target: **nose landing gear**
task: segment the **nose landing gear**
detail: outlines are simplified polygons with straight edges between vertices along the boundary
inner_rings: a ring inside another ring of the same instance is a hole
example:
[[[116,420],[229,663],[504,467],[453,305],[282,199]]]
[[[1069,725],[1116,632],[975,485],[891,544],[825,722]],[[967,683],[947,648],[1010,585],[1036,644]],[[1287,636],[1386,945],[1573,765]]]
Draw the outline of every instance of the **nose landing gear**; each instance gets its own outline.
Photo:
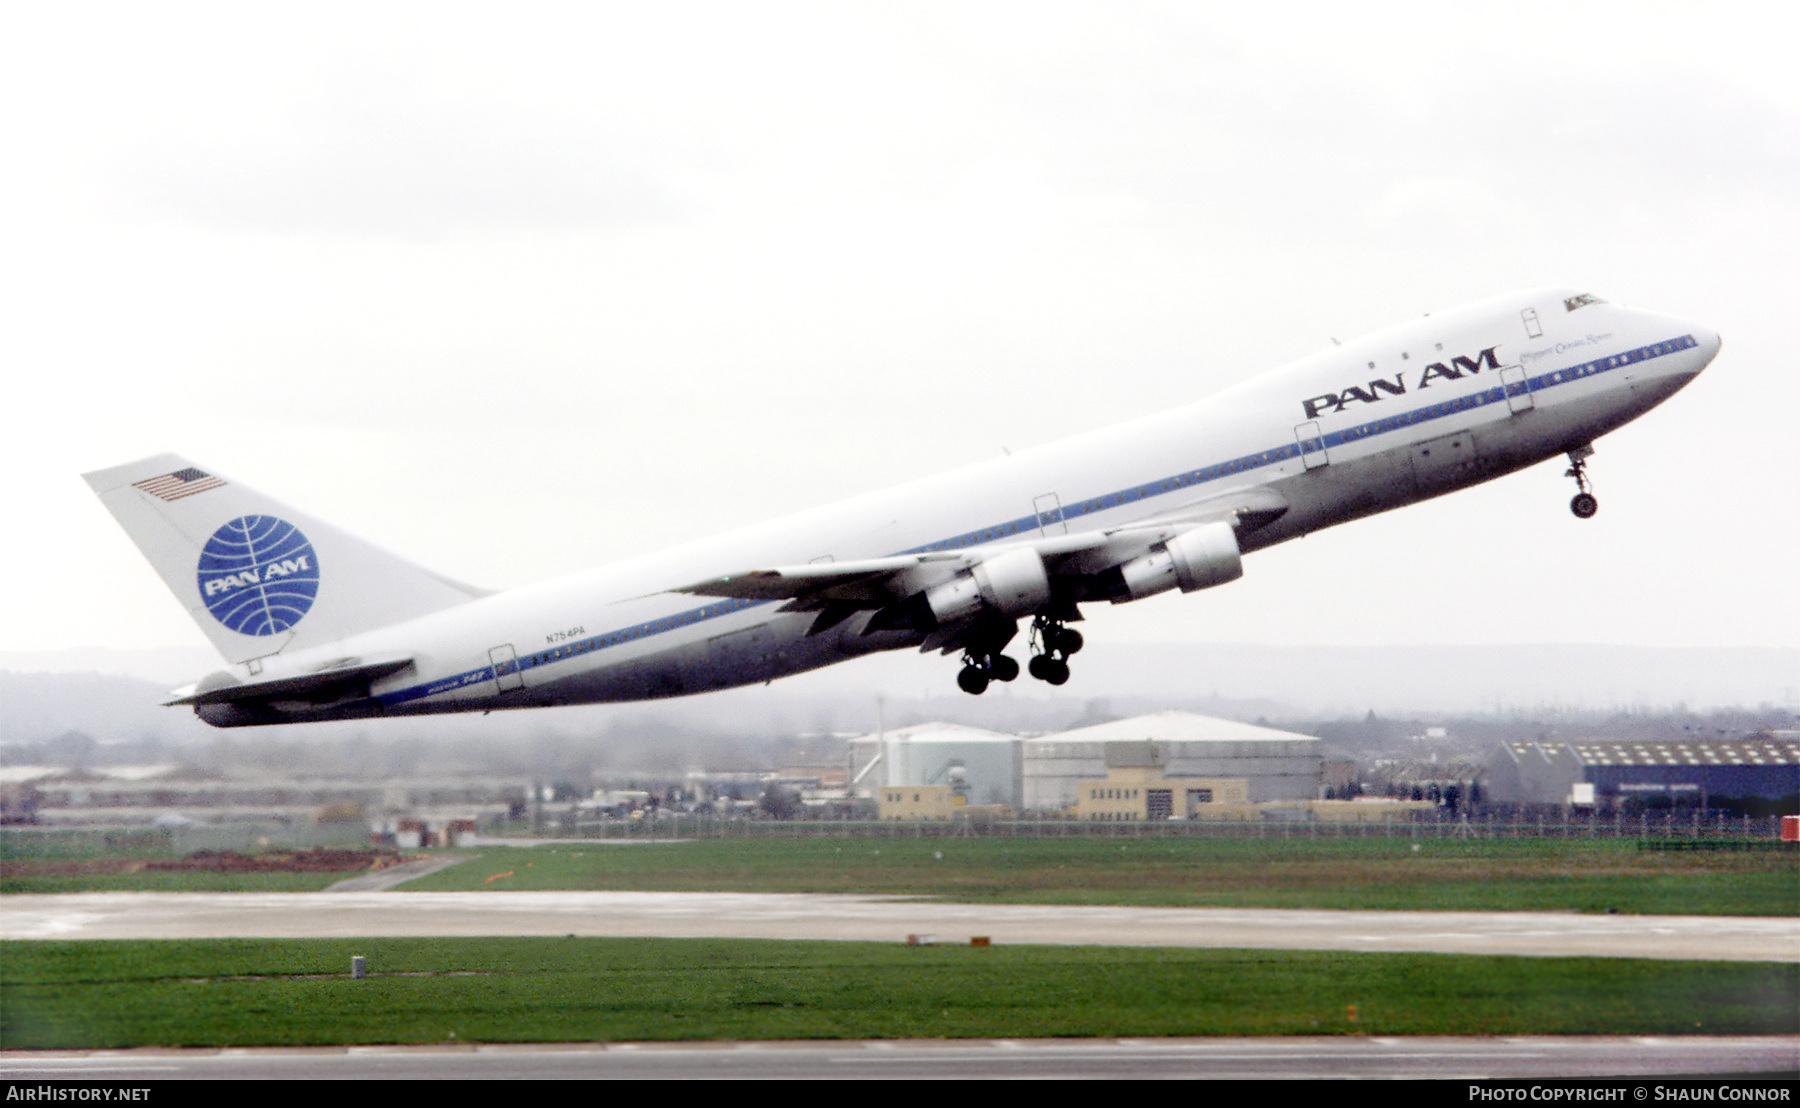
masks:
[[[1590,492],[1590,486],[1586,474],[1586,459],[1594,453],[1592,445],[1585,445],[1569,452],[1571,467],[1566,471],[1565,476],[1573,477],[1577,481],[1579,492],[1570,502],[1570,509],[1577,518],[1584,519],[1592,518],[1597,512],[1598,506],[1597,498]]]

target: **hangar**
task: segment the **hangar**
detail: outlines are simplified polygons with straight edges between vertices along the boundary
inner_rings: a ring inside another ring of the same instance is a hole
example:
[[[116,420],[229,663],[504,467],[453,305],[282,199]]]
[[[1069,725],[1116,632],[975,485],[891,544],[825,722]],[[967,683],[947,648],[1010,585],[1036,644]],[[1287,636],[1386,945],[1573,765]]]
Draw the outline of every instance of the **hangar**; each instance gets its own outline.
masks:
[[[1243,791],[1231,790],[1232,800],[1244,803],[1314,800],[1319,794],[1323,761],[1323,741],[1311,736],[1182,711],[1164,711],[1023,741],[1023,807],[1037,811],[1061,811],[1076,808],[1096,782],[1121,774],[1120,789],[1140,786],[1123,782],[1123,777],[1139,778],[1145,770],[1158,770],[1163,778],[1216,782],[1194,788],[1213,790],[1222,800],[1226,782],[1243,782]]]
[[[1656,741],[1597,739],[1503,743],[1489,764],[1484,784],[1488,802],[1504,804],[1592,806],[1601,811],[1670,805],[1718,808],[1788,803],[1784,810],[1792,812],[1794,800],[1800,796],[1800,732],[1766,732],[1742,738],[1690,738]]]

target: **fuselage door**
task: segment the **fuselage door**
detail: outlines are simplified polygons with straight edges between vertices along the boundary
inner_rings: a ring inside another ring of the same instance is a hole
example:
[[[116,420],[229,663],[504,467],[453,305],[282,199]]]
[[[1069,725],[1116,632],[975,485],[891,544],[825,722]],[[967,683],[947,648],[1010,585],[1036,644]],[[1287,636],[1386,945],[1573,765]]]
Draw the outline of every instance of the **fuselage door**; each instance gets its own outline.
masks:
[[[1302,460],[1307,470],[1325,466],[1328,462],[1328,455],[1320,430],[1320,424],[1315,420],[1299,425],[1295,428],[1296,439]]]
[[[1514,415],[1531,409],[1536,405],[1523,366],[1515,365],[1501,368],[1501,383],[1511,411]]]
[[[521,688],[523,684],[522,674],[517,662],[514,648],[510,643],[490,649],[490,660],[497,683],[497,691],[501,692]]]
[[[1034,510],[1041,533],[1046,536],[1067,533],[1067,525],[1058,495],[1054,493],[1047,493],[1034,498]]]

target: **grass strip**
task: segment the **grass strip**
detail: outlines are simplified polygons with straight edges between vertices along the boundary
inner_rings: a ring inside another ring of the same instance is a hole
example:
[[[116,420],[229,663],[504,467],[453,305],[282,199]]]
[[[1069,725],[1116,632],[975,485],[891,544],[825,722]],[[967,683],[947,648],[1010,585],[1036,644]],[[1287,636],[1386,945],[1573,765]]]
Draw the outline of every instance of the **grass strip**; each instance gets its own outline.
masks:
[[[109,873],[61,875],[0,876],[0,894],[55,894],[93,892],[257,892],[264,893],[321,891],[362,871],[327,873],[252,873],[138,871]]]
[[[406,1043],[1103,1036],[1792,1034],[1800,1031],[1800,965],[1646,960],[1032,946],[910,948],[894,944],[571,938],[0,942],[0,1048],[33,1049]],[[352,955],[366,955],[372,976],[358,981],[347,976]]]
[[[796,892],[907,895],[973,902],[1372,910],[1621,912],[1635,914],[1792,916],[1800,913],[1800,852],[1648,852],[1628,840],[1260,839],[1136,838],[897,838],[863,836],[822,838],[796,837],[480,848],[479,858],[403,885],[419,891],[539,890]]]

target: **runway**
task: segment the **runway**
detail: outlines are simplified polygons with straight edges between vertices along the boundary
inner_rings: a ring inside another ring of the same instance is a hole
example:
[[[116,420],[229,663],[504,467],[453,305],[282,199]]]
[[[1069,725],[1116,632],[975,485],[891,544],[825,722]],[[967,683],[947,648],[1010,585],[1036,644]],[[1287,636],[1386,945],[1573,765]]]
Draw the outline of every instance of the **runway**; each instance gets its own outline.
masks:
[[[21,1052],[0,1054],[0,1079],[20,1083],[44,1081],[271,1080],[752,1080],[1170,1080],[1424,1079],[1437,1081],[1615,1079],[1618,1101],[1661,1099],[1656,1089],[1704,1075],[1716,1099],[1751,1099],[1743,1091],[1791,1082],[1800,1064],[1800,1041],[1792,1037],[1606,1037],[1406,1038],[1342,1036],[1260,1039],[916,1040],[726,1043],[604,1043],[270,1049]],[[1459,1085],[1452,1090],[1458,1102],[1474,1099]],[[1736,1082],[1726,1075],[1764,1075]],[[1739,1096],[1715,1094],[1733,1088]]]
[[[1683,917],[1524,912],[1406,912],[1207,909],[946,903],[881,897],[786,894],[586,892],[95,893],[0,897],[0,939],[116,939],[562,935],[634,937],[708,937],[906,942],[910,937],[962,945],[979,936],[998,944],[1115,945],[1800,962],[1800,918]]]

